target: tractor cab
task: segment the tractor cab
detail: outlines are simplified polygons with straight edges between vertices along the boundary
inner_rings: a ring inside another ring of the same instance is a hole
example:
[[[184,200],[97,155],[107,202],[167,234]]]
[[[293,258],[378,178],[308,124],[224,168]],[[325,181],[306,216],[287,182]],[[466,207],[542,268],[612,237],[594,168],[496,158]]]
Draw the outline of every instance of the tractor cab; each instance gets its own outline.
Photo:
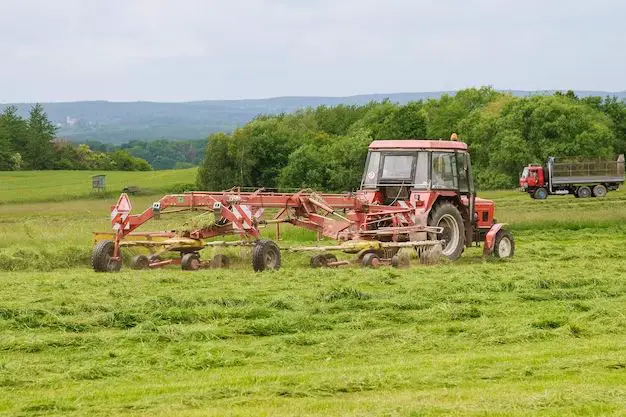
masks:
[[[362,180],[360,193],[369,204],[406,207],[415,209],[415,215],[427,225],[441,227],[445,230],[439,238],[448,242],[442,253],[452,259],[458,258],[465,247],[475,242],[482,242],[491,230],[494,237],[502,225],[496,225],[494,217],[495,207],[493,201],[477,198],[474,186],[468,145],[457,140],[454,134],[451,140],[383,140],[373,141],[370,145]]]
[[[468,196],[474,194],[471,172],[470,158],[465,143],[453,141],[423,140],[386,140],[372,142],[369,147],[369,151],[362,180],[361,189],[365,191],[376,191],[375,200],[381,204],[389,204],[396,201],[409,200],[412,192],[447,191],[454,191]]]

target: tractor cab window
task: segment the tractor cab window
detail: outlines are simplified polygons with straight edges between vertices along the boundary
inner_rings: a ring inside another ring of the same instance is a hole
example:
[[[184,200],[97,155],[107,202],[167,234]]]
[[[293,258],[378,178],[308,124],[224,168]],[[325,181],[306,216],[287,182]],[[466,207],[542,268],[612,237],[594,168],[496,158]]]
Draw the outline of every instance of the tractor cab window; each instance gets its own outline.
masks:
[[[468,170],[469,172],[468,154],[460,152],[456,154],[456,158],[458,175],[458,185],[460,193],[469,193]]]
[[[381,182],[386,182],[388,181],[393,182],[411,182],[415,163],[416,155],[414,154],[389,154],[383,155]]]
[[[429,169],[428,152],[419,152],[417,157],[417,161],[416,165],[414,183],[414,187],[418,189],[428,189],[428,173]]]
[[[458,175],[457,168],[456,153],[450,152],[432,152],[431,187],[434,189],[458,189]]]
[[[375,187],[378,183],[378,178],[380,159],[381,152],[370,152],[367,158],[366,169],[364,173],[363,184],[364,187]]]

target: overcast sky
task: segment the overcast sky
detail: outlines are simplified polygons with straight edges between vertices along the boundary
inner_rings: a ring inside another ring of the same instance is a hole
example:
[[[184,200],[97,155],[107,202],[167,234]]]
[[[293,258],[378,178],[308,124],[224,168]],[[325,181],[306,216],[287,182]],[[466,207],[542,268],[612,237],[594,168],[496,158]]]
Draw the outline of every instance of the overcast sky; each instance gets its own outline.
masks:
[[[0,102],[97,100],[139,100],[172,101],[274,97],[292,95],[340,96],[369,93],[416,92],[458,89],[471,86],[490,85],[500,89],[576,89],[618,91],[626,89],[626,1],[620,0],[227,0],[0,0]]]

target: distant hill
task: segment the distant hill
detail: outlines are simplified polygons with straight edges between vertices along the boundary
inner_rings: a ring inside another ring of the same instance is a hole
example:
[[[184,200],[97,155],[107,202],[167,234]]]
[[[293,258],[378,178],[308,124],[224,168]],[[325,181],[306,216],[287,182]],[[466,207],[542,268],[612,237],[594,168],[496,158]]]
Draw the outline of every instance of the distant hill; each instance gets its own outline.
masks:
[[[97,140],[105,143],[120,144],[135,139],[145,140],[166,139],[202,139],[215,131],[229,131],[244,124],[259,114],[275,114],[283,112],[292,112],[298,109],[323,105],[355,104],[359,105],[387,98],[394,102],[402,103],[429,98],[438,98],[445,93],[454,94],[453,90],[436,92],[380,94],[359,95],[346,97],[282,97],[263,99],[241,100],[218,100],[172,103],[148,102],[124,102],[90,101],[54,103],[42,103],[49,117],[58,127],[58,136],[77,141]],[[626,92],[576,91],[578,97],[593,96],[615,96],[621,99],[626,99]],[[542,94],[553,94],[555,91],[523,91],[513,90],[509,92],[516,96],[524,96]],[[21,115],[27,115],[31,104],[21,103],[16,104]],[[7,105],[0,104],[0,110]]]

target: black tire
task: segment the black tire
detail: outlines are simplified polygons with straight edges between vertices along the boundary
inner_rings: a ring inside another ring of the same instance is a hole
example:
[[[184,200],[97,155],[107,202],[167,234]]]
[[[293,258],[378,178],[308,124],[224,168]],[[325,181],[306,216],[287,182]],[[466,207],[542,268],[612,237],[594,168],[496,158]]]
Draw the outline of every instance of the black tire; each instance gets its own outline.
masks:
[[[183,255],[181,261],[181,266],[182,270],[190,271],[194,271],[199,269],[201,265],[200,259],[200,255],[196,252],[191,252]]]
[[[115,243],[109,240],[104,240],[97,243],[93,249],[92,253],[91,262],[94,271],[99,272],[118,272],[121,268],[121,261],[112,259],[114,253]]]
[[[515,249],[515,243],[512,234],[508,231],[504,229],[500,229],[496,235],[494,250],[493,252],[494,256],[503,259],[509,258],[513,257]]]
[[[607,192],[608,192],[607,188],[603,185],[601,184],[597,184],[599,185],[594,186],[592,190],[593,195],[594,197],[598,197],[600,198],[606,196]]]
[[[579,198],[587,198],[592,196],[592,193],[590,188],[586,186],[581,186],[583,187],[579,187],[577,191],[577,194]]]
[[[216,254],[212,259],[210,264],[211,268],[220,268],[225,269],[229,268],[230,264],[230,260],[229,257],[223,254]]]
[[[431,213],[429,222],[429,226],[440,227],[444,228],[443,233],[435,236],[440,240],[445,240],[445,245],[443,248],[443,255],[447,257],[451,260],[457,260],[461,255],[464,250],[465,244],[465,232],[463,219],[459,210],[456,206],[448,202],[444,202],[436,206]]]
[[[131,263],[130,265],[132,269],[137,270],[148,269],[151,262],[150,262],[149,258],[145,255],[136,255],[131,259]]]
[[[531,199],[536,199],[535,194],[534,192],[530,192],[528,193]]]
[[[403,253],[401,253],[394,255],[391,259],[391,263],[392,267],[399,268],[404,268],[410,266],[410,260],[409,256]]]
[[[313,268],[319,268],[326,267],[328,262],[328,258],[327,260],[326,254],[318,254],[313,256],[312,255],[310,262],[310,266]]]
[[[377,268],[380,264],[380,258],[377,254],[372,252],[367,252],[363,257],[361,261],[363,266],[366,267],[373,268]]]
[[[267,269],[278,270],[281,265],[281,257],[280,250],[274,242],[270,240],[259,240],[252,249],[252,265],[255,272],[260,272]]]
[[[534,194],[534,198],[540,200],[545,200],[548,196],[548,192],[546,188],[541,187],[536,190]]]
[[[149,262],[152,263],[161,262],[162,260],[163,259],[159,256],[160,255],[154,254],[148,256]]]

